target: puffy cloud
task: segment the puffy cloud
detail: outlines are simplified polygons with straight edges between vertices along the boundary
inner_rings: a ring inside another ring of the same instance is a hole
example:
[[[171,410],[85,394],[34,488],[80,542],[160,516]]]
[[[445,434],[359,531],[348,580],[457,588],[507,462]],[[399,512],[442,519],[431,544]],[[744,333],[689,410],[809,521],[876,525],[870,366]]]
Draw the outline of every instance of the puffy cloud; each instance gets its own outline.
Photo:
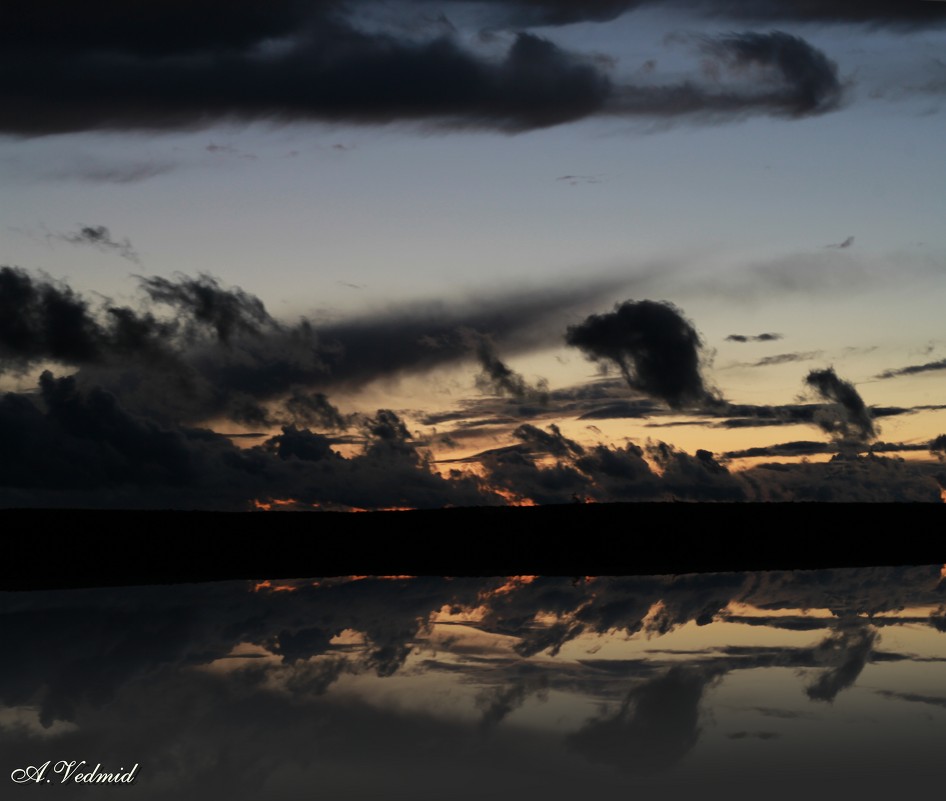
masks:
[[[815,421],[825,432],[843,439],[863,442],[874,438],[877,432],[871,414],[860,395],[852,384],[839,378],[832,367],[822,370],[811,370],[805,380],[806,384],[816,390],[821,397],[834,403],[833,408],[826,413],[818,416]]]
[[[663,401],[673,408],[712,403],[716,398],[706,387],[700,368],[702,342],[694,327],[673,304],[645,300],[625,302],[616,306],[612,313],[590,315],[583,323],[568,327],[565,343],[582,350],[591,359],[604,361],[618,367],[630,387],[644,394]]]

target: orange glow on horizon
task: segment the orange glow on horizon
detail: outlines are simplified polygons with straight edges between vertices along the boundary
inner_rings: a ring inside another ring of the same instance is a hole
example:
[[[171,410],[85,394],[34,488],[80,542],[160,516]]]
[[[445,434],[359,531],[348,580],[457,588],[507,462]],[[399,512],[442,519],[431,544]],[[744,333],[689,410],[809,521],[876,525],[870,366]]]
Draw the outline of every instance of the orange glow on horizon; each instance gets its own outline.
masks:
[[[485,489],[505,499],[508,506],[527,507],[532,507],[540,505],[533,500],[533,499],[517,494],[512,491],[505,488],[492,486],[487,486]]]
[[[263,590],[267,590],[273,592],[293,592],[299,589],[295,586],[286,584],[275,584],[269,580],[263,580],[255,584],[252,589],[252,592],[259,592]]]
[[[253,499],[253,505],[257,511],[270,511],[278,507],[285,507],[299,505],[300,501],[291,498],[281,499],[271,498],[265,502],[259,499]]]

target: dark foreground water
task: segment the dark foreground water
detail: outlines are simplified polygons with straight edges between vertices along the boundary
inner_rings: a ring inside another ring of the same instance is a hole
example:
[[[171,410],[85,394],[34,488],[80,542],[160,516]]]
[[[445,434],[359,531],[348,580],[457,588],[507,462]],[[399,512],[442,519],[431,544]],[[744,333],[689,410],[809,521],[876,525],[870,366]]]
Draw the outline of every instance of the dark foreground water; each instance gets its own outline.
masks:
[[[327,799],[512,799],[843,798],[939,797],[946,778],[946,587],[942,566],[615,578],[342,578],[0,593],[0,799]],[[135,783],[75,782],[76,777],[130,776]]]

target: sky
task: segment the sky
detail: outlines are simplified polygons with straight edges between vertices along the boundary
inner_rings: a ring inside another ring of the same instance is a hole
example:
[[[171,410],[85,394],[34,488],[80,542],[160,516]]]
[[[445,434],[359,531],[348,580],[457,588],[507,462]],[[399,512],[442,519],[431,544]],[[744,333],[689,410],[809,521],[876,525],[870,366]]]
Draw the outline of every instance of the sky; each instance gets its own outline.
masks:
[[[0,626],[10,657],[0,665],[0,756],[11,800],[36,795],[25,769],[51,762],[46,774],[58,797],[87,797],[88,789],[54,772],[58,760],[87,760],[78,771],[136,772],[135,787],[97,785],[97,795],[117,798],[133,790],[139,799],[364,798],[497,798],[649,795],[669,799],[693,798],[695,786],[708,798],[793,798],[847,793],[867,799],[926,794],[940,784],[946,707],[943,565],[907,567],[630,577],[339,577],[4,593]]]
[[[430,0],[281,0],[271,3],[170,2],[65,4],[44,0],[15,8],[3,32],[0,125],[0,506],[107,508],[253,508],[358,509],[638,500],[941,500],[946,483],[946,374],[943,102],[946,92],[946,3],[749,0]]]

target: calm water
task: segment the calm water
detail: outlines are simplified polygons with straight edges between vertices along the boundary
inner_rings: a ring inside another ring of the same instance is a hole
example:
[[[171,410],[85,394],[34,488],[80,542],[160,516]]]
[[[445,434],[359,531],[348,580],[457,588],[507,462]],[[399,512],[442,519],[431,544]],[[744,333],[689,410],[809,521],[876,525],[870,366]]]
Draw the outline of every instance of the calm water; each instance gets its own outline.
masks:
[[[269,799],[566,799],[609,795],[624,798],[884,798],[940,791],[946,758],[946,582],[940,566],[634,578],[338,579],[1,594],[0,599],[0,748],[2,798]],[[74,774],[128,772],[137,763],[136,784],[76,784]],[[15,771],[50,761],[39,782],[14,783]],[[56,762],[74,760],[78,765],[64,784]]]

